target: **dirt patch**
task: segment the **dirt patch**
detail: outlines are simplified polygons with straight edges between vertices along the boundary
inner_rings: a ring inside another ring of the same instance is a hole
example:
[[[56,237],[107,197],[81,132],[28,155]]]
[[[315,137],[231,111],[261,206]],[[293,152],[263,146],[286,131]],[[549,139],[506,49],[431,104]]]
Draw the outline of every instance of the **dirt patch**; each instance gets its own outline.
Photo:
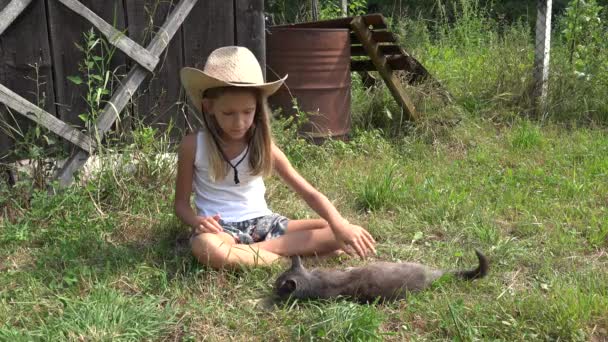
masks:
[[[449,161],[465,160],[468,156],[468,151],[471,146],[467,146],[466,144],[461,141],[451,141],[445,146]]]
[[[594,325],[591,327],[590,340],[592,342],[608,342],[608,319],[604,319],[603,321],[599,323]]]
[[[130,281],[130,279],[126,276],[121,276],[121,277],[111,283],[110,282],[110,287],[117,290],[121,293],[131,295],[137,295],[142,293],[142,289],[134,282]]]
[[[529,287],[526,280],[526,276],[528,272],[527,268],[520,268],[515,271],[511,272],[506,272],[502,274],[502,281],[504,285],[503,289],[496,299],[497,300],[505,296],[513,296],[524,291]]]
[[[0,272],[4,271],[13,270],[13,271],[22,270],[30,268],[34,266],[34,259],[32,256],[31,250],[28,248],[20,248],[15,251],[7,256],[4,261],[0,262]]]
[[[172,328],[170,334],[163,339],[169,341],[178,341],[182,340],[186,337],[194,337],[198,340],[203,341],[224,341],[233,340],[234,338],[229,329],[216,324],[211,320],[207,318],[201,317],[196,318],[192,317],[190,313],[186,313],[181,317],[176,325]]]
[[[125,212],[117,213],[115,214],[119,216],[118,222],[120,222],[114,231],[107,238],[108,242],[117,244],[132,243],[137,244],[156,241],[156,235],[153,229],[161,223],[157,220],[151,219],[144,215],[135,215]]]
[[[508,235],[510,235],[514,233],[516,229],[516,225],[514,222],[501,219],[495,219],[494,222],[499,229],[503,232]]]

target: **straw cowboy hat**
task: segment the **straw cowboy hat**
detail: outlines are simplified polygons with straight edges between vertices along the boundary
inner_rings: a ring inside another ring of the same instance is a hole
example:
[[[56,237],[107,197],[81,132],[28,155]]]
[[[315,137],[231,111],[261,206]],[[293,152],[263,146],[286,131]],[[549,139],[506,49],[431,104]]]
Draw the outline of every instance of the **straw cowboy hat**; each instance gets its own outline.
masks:
[[[196,68],[188,67],[181,68],[180,74],[181,82],[193,104],[199,109],[201,103],[204,91],[210,88],[230,86],[241,87],[252,87],[260,89],[264,95],[269,96],[279,89],[287,77],[287,75],[277,81],[265,83],[260,65],[253,53],[248,48],[237,46],[226,46],[214,50],[209,56],[202,71]]]

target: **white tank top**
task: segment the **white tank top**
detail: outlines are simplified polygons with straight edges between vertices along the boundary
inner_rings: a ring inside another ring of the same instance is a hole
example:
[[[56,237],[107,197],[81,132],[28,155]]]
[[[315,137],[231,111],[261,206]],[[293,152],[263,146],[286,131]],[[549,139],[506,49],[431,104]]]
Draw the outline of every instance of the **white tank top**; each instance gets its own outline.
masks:
[[[251,176],[248,154],[237,167],[240,183],[235,185],[233,171],[229,166],[227,177],[214,183],[209,176],[209,164],[206,140],[203,135],[208,133],[200,130],[197,134],[195,156],[193,182],[193,190],[195,194],[195,204],[199,216],[212,216],[218,213],[225,222],[238,222],[262,216],[268,215],[272,213],[269,209],[265,200],[265,185],[261,175]],[[235,165],[247,151],[246,149],[230,162]]]

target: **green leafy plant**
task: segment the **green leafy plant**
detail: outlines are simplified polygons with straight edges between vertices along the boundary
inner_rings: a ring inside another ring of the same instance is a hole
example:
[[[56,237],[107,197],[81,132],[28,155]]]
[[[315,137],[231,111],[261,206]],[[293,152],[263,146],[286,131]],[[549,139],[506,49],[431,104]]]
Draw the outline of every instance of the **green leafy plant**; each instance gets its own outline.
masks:
[[[311,160],[309,158],[317,158],[324,154],[324,150],[316,148],[306,138],[305,134],[302,134],[302,127],[310,121],[310,116],[316,114],[303,111],[298,104],[297,99],[293,98],[293,104],[294,114],[290,115],[286,115],[280,112],[276,113],[272,123],[272,130],[275,135],[275,140],[289,159],[294,165],[299,166]]]
[[[108,42],[105,38],[97,36],[96,31],[92,28],[83,34],[83,44],[76,44],[79,50],[83,52],[84,57],[81,63],[79,63],[79,70],[83,76],[78,75],[68,76],[68,80],[77,85],[84,85],[86,88],[86,93],[84,97],[87,107],[87,112],[77,115],[83,122],[87,130],[92,133],[96,140],[100,141],[95,124],[107,97],[111,92],[113,81],[113,72],[111,69],[111,61],[116,49],[116,47]]]
[[[41,189],[46,187],[48,176],[52,174],[56,166],[53,158],[62,157],[62,146],[59,142],[56,135],[43,126],[36,123],[23,127],[17,117],[7,107],[7,116],[6,120],[2,120],[0,130],[15,141],[14,147],[10,150],[6,156],[0,156],[9,160],[18,160],[30,167],[29,172],[24,178],[36,188]],[[34,85],[34,90],[30,92],[34,97],[36,105],[41,108],[45,108],[47,104],[46,94],[44,88],[46,81],[40,71],[40,63],[36,62],[28,65],[33,72],[31,76],[26,76],[25,79],[31,81]]]
[[[513,136],[511,142],[513,148],[521,150],[532,149],[536,147],[541,146],[543,141],[542,136],[538,127],[528,121],[523,121],[521,125],[514,129]]]
[[[379,165],[376,171],[367,176],[357,190],[357,199],[358,205],[361,209],[366,210],[374,211],[391,207],[398,203],[403,191],[403,186],[397,174],[398,164],[392,164],[388,165]]]
[[[562,35],[567,47],[569,56],[569,62],[573,67],[576,74],[580,77],[588,80],[594,77],[604,77],[607,75],[601,75],[608,72],[608,61],[604,58],[596,58],[603,52],[608,51],[608,44],[606,41],[606,29],[608,29],[601,21],[601,14],[603,7],[597,4],[597,0],[571,0],[562,19]]]
[[[330,1],[325,1],[321,2],[320,17],[322,19],[330,19],[335,18],[344,17],[344,14],[342,10],[341,0],[332,0]],[[347,15],[351,16],[364,15],[367,11],[367,1],[363,0],[349,0],[347,7],[348,12]]]

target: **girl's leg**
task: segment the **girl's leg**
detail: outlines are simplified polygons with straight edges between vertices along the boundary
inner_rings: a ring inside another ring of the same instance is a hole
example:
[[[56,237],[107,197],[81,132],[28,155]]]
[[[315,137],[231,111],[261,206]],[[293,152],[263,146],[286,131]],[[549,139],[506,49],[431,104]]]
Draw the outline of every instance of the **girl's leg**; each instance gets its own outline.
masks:
[[[241,265],[256,266],[263,266],[268,265],[282,258],[281,256],[268,250],[263,249],[255,244],[249,245],[237,244],[232,236],[224,232],[215,234],[211,233],[202,233],[193,238],[191,242],[192,248],[192,252],[200,263],[217,269],[224,268],[234,268]]]
[[[322,229],[329,228],[329,224],[325,220],[321,219],[304,219],[300,220],[290,220],[287,227],[286,234],[297,231],[317,229]]]
[[[310,219],[306,220],[293,220],[289,221],[285,235],[271,240],[259,242],[249,245],[237,244],[232,236],[223,232],[218,234],[204,233],[192,238],[192,252],[200,263],[214,268],[235,267],[241,265],[259,266],[268,265],[282,258],[282,256],[300,255],[305,256],[318,256],[333,253],[340,254],[341,250],[327,222],[321,219]]]
[[[321,255],[337,251],[340,247],[331,229],[325,220],[319,219],[314,220],[295,220],[289,221],[287,229],[284,235],[274,239],[255,243],[251,245],[278,255],[288,256],[295,255],[301,255],[305,256],[316,255]]]

